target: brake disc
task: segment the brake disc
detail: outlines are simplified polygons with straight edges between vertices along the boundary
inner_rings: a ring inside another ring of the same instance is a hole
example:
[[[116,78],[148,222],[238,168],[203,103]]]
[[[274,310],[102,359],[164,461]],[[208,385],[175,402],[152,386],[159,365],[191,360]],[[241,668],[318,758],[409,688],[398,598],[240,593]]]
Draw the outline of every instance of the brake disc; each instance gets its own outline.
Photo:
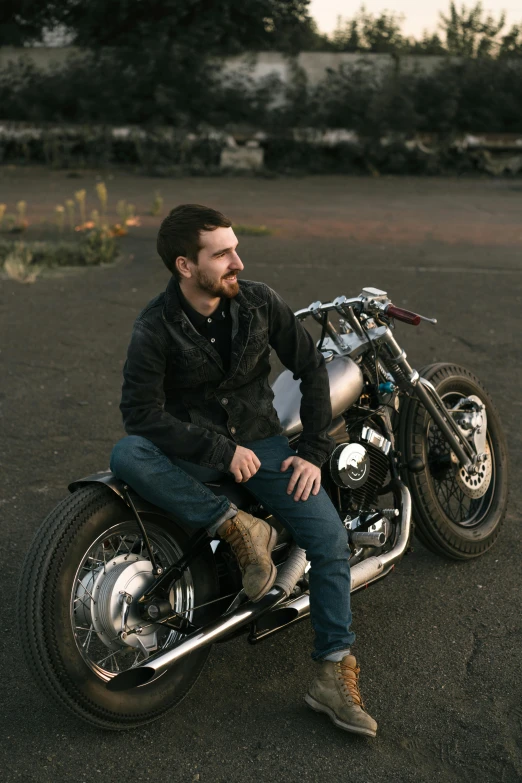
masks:
[[[487,456],[478,466],[476,474],[469,474],[463,467],[459,467],[459,461],[453,450],[451,453],[451,459],[456,467],[455,477],[459,486],[465,495],[473,499],[477,499],[485,495],[490,485],[492,474],[492,465],[490,447],[486,441],[483,453]]]

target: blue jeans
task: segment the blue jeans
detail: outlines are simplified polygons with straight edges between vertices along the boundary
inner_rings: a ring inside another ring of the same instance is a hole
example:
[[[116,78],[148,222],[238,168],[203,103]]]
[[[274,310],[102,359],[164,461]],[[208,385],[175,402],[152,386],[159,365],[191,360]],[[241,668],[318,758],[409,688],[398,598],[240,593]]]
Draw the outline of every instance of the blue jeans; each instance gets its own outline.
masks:
[[[350,629],[351,619],[350,589],[351,583],[347,544],[347,533],[337,512],[323,487],[317,495],[310,495],[306,501],[295,501],[287,489],[293,468],[281,473],[280,466],[284,459],[295,455],[285,436],[279,435],[242,444],[256,453],[261,463],[260,470],[245,483],[249,490],[281,523],[291,534],[296,543],[305,550],[310,564],[310,612],[315,635],[315,647],[311,657],[318,660],[333,652],[349,648],[355,640],[355,635]],[[111,472],[127,483],[143,498],[176,515],[186,524],[195,528],[205,527],[214,532],[218,521],[230,509],[230,501],[224,496],[217,496],[201,482],[223,478],[223,473],[180,460],[173,461],[147,439],[139,436],[126,436],[113,447],[110,463]]]

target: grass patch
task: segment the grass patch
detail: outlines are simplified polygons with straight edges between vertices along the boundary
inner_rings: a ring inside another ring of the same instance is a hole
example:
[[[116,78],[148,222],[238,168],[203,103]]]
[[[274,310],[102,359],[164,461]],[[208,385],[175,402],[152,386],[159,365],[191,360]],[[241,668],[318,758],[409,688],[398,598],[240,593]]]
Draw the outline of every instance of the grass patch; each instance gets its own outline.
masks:
[[[235,233],[239,235],[264,236],[273,234],[272,230],[263,225],[254,225],[240,224],[238,225],[233,225],[232,227]]]
[[[45,268],[78,266],[83,267],[107,264],[116,260],[120,253],[117,243],[113,237],[104,230],[94,229],[85,234],[77,241],[36,241],[32,242],[14,241],[0,241],[0,263],[9,278],[25,283],[34,282],[38,274]]]

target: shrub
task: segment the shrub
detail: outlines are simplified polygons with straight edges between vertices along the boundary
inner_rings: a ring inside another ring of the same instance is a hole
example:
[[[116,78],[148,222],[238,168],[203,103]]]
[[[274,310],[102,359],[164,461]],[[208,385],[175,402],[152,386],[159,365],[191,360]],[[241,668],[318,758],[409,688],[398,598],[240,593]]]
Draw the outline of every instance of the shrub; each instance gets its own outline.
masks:
[[[522,65],[521,58],[445,60],[435,71],[401,72],[399,58],[396,69],[380,71],[378,66],[364,59],[329,70],[319,84],[312,88],[296,61],[290,62],[291,83],[286,86],[273,74],[256,81],[248,65],[238,72],[225,72],[218,62],[196,62],[173,52],[167,68],[109,50],[96,54],[75,55],[64,67],[41,71],[29,62],[10,63],[0,71],[0,100],[2,119],[38,123],[44,128],[43,133],[30,130],[0,140],[0,159],[44,163],[63,167],[124,162],[149,167],[189,166],[204,167],[218,165],[223,139],[208,127],[251,126],[277,133],[293,127],[348,128],[373,139],[387,132],[401,132],[412,136],[418,129],[450,135],[461,131],[518,132],[522,126],[522,92],[519,88]],[[107,126],[136,125],[135,129],[123,128],[116,136]],[[50,124],[74,123],[72,128],[55,130]],[[199,131],[194,137],[188,131]]]
[[[96,126],[61,126],[36,128],[16,125],[11,128],[0,129],[0,160],[23,164],[32,163],[43,163],[55,168],[99,167],[114,164],[131,164],[145,172],[160,173],[178,168],[199,167],[203,170],[209,167],[219,166],[221,151],[226,142],[226,133],[209,130],[198,135],[164,128],[145,130],[138,128],[121,129]],[[76,195],[81,211],[83,207],[80,190]]]
[[[299,172],[308,173],[363,173],[368,171],[364,156],[364,147],[358,142],[341,142],[334,145],[327,145],[315,142],[273,137],[262,143],[265,151],[265,165],[268,169],[285,173]]]
[[[119,254],[119,249],[114,238],[108,235],[105,230],[93,229],[81,237],[79,241],[74,242],[58,241],[24,242],[0,241],[0,263],[3,264],[12,257],[22,261],[26,267],[47,268],[66,266],[90,266],[107,264],[116,260]]]
[[[451,146],[457,136],[471,132],[519,132],[522,128],[522,60],[481,58],[443,61],[433,72],[401,72],[399,59],[394,70],[381,70],[364,59],[328,72],[316,87],[308,85],[305,73],[293,61],[291,83],[285,87],[274,75],[255,82],[248,67],[224,77],[221,67],[206,63],[189,73],[191,62],[175,58],[171,67],[159,71],[145,62],[126,61],[118,68],[116,55],[106,50],[96,59],[93,54],[73,59],[67,69],[41,72],[26,63],[12,64],[0,72],[0,99],[4,118],[38,121],[42,127],[0,128],[0,161],[39,162],[62,168],[124,164],[154,176],[222,174],[219,157],[229,141],[229,123],[236,123],[236,136],[252,136],[252,129],[264,130],[265,176],[271,172],[334,173],[436,173],[484,170],[484,159],[474,152],[459,153]],[[433,154],[406,142],[420,133],[436,134],[439,143]],[[348,129],[356,133],[329,145],[322,138],[324,129]],[[23,219],[6,213],[3,226],[12,230],[23,225]],[[85,194],[76,193],[82,224],[85,220]],[[94,222],[103,223],[105,193],[100,185],[101,212]],[[158,196],[150,211],[156,214],[163,208]],[[126,127],[109,127],[108,123],[142,123]],[[68,120],[77,124],[50,126],[50,122]],[[75,207],[67,202],[69,225]],[[56,222],[65,225],[65,214],[60,212]]]

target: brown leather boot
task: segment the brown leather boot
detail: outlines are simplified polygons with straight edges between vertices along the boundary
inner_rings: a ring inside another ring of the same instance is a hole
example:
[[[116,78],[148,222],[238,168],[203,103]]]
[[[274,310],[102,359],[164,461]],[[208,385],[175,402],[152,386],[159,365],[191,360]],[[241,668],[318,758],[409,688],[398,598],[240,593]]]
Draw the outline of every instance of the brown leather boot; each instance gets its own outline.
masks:
[[[347,731],[372,737],[376,737],[377,723],[369,714],[364,711],[364,706],[359,689],[358,678],[360,670],[353,655],[347,655],[339,662],[324,660],[320,662],[321,669],[319,674],[312,683],[305,697],[306,703],[316,711],[326,713],[336,726]]]
[[[277,540],[277,531],[264,521],[242,511],[238,511],[234,517],[225,521],[217,531],[218,535],[230,545],[238,561],[242,574],[243,588],[247,596],[253,601],[258,601],[271,589],[277,574],[277,570],[271,558],[271,552]]]

